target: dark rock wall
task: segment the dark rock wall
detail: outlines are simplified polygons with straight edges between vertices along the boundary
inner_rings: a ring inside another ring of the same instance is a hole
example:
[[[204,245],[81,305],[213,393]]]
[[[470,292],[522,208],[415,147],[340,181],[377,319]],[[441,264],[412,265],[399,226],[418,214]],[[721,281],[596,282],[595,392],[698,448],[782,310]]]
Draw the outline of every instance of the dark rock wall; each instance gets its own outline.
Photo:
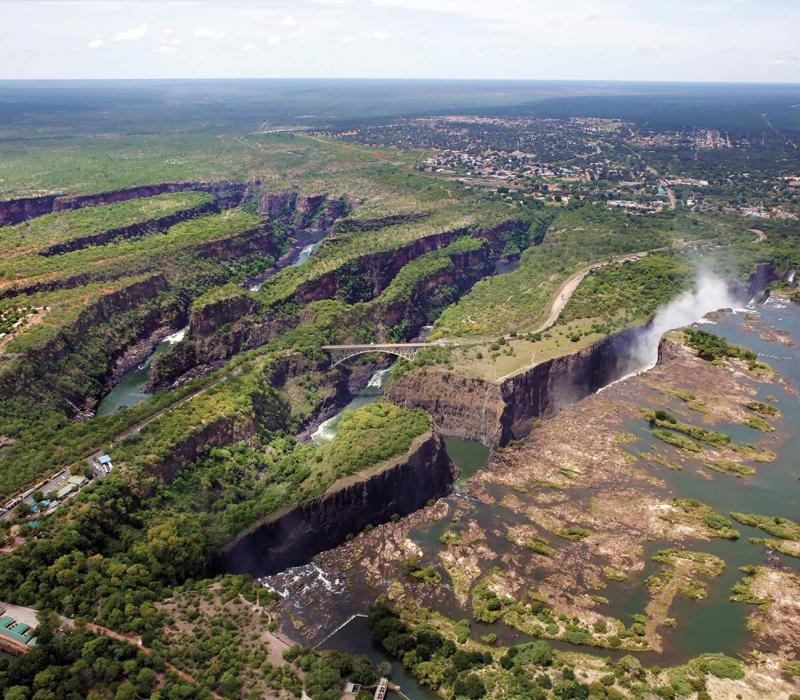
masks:
[[[208,192],[223,198],[234,197],[240,200],[248,186],[240,183],[224,182],[209,183],[197,182],[176,182],[141,186],[88,195],[49,195],[0,201],[0,226],[14,224],[56,211],[81,208],[87,206],[98,206],[132,199],[143,198],[167,193],[190,190]]]
[[[289,567],[305,563],[319,553],[343,543],[348,534],[356,534],[369,524],[377,524],[388,521],[393,514],[406,515],[424,506],[428,500],[444,496],[450,491],[455,475],[455,469],[445,451],[443,441],[433,432],[404,460],[313,500],[303,503],[274,519],[259,525],[235,540],[219,555],[216,567],[219,572],[244,573],[257,577],[272,574]]]
[[[446,436],[477,440],[494,447],[525,436],[531,430],[535,419],[551,416],[561,407],[585,397],[625,374],[632,367],[628,351],[641,329],[632,329],[611,336],[575,353],[543,362],[500,383],[468,378],[454,373],[427,369],[415,370],[404,375],[387,387],[385,395],[388,400],[405,407],[421,407],[432,416],[440,432]]]
[[[43,256],[51,256],[82,249],[90,246],[103,245],[118,239],[128,239],[163,232],[178,223],[207,214],[218,213],[222,210],[217,202],[209,202],[204,204],[151,220],[109,230],[87,236],[77,238],[45,248],[38,253]]]

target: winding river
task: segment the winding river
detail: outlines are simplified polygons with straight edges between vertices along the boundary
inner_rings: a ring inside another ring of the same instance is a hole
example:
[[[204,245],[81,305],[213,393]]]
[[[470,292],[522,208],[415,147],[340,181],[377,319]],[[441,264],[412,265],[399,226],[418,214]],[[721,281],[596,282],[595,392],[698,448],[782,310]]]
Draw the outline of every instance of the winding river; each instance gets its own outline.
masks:
[[[96,415],[101,416],[113,413],[124,407],[131,408],[144,401],[153,394],[144,390],[148,378],[150,365],[156,356],[166,353],[171,346],[183,340],[188,329],[184,328],[166,337],[157,345],[147,359],[123,377],[99,403]]]
[[[132,408],[150,397],[153,393],[143,390],[148,378],[150,365],[156,356],[166,353],[171,346],[181,341],[185,336],[187,328],[183,328],[167,337],[157,345],[147,359],[125,375],[121,381],[114,385],[107,395],[101,399],[96,412],[97,417],[113,413],[124,407]],[[264,279],[283,268],[300,265],[306,262],[323,241],[325,233],[321,231],[303,233],[285,257],[283,263],[275,266],[256,284],[250,285],[250,291],[258,291]]]

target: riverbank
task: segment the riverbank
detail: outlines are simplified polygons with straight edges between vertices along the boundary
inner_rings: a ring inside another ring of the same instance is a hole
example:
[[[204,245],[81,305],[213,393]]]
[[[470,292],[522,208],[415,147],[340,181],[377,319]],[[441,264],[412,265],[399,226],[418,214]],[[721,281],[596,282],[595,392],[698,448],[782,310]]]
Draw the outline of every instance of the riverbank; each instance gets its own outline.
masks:
[[[578,645],[647,651],[642,663],[676,664],[707,651],[761,655],[757,672],[782,689],[781,660],[790,658],[798,616],[788,613],[785,598],[774,604],[787,614],[761,621],[757,637],[748,631],[748,617],[764,613],[728,600],[731,586],[744,576],[737,567],[753,564],[787,574],[798,568],[796,558],[770,553],[746,540],[757,532],[730,520],[728,513],[750,502],[752,511],[788,517],[797,512],[796,471],[787,460],[800,429],[795,383],[786,336],[797,329],[776,302],[749,314],[719,314],[706,328],[757,342],[759,354],[785,356],[778,373],[734,358],[715,364],[700,358],[680,332],[662,341],[658,366],[564,408],[519,444],[496,451],[488,466],[476,472],[462,491],[395,523],[387,523],[315,558],[313,576],[333,585],[305,588],[304,572],[295,571],[290,597],[280,604],[286,619],[306,642],[382,594],[400,610],[409,605],[437,611],[451,621],[471,617],[471,639],[493,633],[502,645],[514,629],[525,638],[557,638]],[[656,438],[659,428],[649,423],[644,411],[663,411],[682,424],[706,431],[692,449]],[[760,403],[771,405],[769,431],[751,417]],[[431,574],[421,578],[403,573],[410,558]],[[760,313],[759,334],[746,329]],[[743,697],[757,697],[745,687]],[[314,628],[302,621],[317,620]]]

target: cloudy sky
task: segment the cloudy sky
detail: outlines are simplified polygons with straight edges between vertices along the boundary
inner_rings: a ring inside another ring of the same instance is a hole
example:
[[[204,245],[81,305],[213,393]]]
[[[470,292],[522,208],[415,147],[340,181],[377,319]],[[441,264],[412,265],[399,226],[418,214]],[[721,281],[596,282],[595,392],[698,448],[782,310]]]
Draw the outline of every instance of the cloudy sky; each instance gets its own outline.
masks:
[[[485,78],[800,82],[800,0],[449,0],[361,0],[75,1],[0,0],[0,78],[386,77],[397,78]]]

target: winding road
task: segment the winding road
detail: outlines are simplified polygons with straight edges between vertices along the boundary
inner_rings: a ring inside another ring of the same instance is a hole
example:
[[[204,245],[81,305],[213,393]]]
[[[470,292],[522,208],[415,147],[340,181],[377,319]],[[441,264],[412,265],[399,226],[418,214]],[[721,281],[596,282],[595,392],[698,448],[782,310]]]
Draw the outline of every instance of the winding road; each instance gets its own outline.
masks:
[[[652,251],[644,251],[618,256],[600,261],[596,261],[582,268],[569,277],[559,288],[551,298],[548,306],[549,310],[547,320],[533,332],[540,333],[552,327],[568,303],[571,297],[585,277],[593,271],[613,263],[630,262],[642,259],[656,250]]]

